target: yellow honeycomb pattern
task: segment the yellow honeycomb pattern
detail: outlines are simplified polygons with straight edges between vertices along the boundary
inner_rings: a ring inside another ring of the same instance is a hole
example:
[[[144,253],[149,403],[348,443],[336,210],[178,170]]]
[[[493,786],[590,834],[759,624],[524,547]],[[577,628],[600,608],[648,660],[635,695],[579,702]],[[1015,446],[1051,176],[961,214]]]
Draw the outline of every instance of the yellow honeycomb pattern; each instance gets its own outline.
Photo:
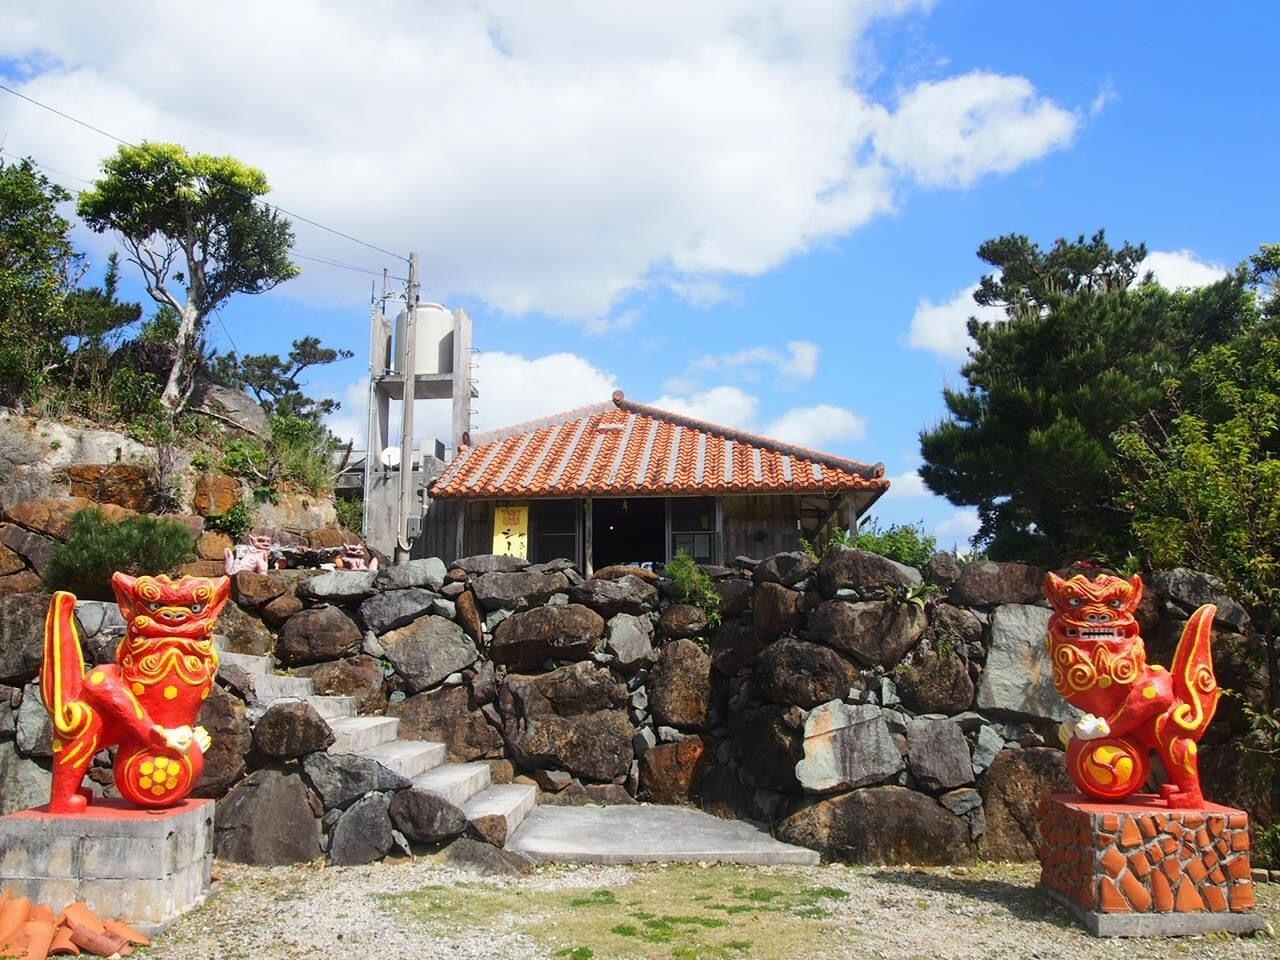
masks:
[[[142,790],[147,791],[158,797],[176,788],[180,771],[180,766],[177,761],[161,756],[151,760],[144,761],[139,768],[140,776],[138,784]]]

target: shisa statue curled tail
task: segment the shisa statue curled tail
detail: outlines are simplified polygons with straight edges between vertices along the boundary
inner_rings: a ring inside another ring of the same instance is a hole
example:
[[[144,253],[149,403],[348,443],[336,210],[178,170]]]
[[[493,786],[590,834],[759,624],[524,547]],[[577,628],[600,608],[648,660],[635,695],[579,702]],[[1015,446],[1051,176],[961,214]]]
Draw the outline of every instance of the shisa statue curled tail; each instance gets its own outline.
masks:
[[[209,696],[219,664],[212,629],[230,594],[230,580],[184,576],[175,582],[165,575],[132,577],[116,572],[111,583],[128,629],[117,651],[115,664],[86,668],[74,620],[76,597],[66,592],[54,593],[47,621],[40,692],[54,723],[53,766],[50,813],[84,812],[90,795],[80,785],[97,751],[119,745],[114,764],[114,781],[125,800],[142,807],[169,807],[185,799],[200,778],[210,737],[196,722],[204,700]]]
[[[1171,782],[1162,788],[1162,796],[1170,807],[1201,806],[1204,801],[1198,773],[1197,745],[1212,719],[1221,693],[1214,674],[1210,652],[1211,630],[1217,607],[1208,603],[1198,609],[1186,624],[1169,670],[1146,662],[1144,645],[1134,614],[1142,599],[1143,585],[1139,575],[1127,580],[1105,574],[1090,580],[1081,574],[1066,580],[1051,573],[1046,577],[1046,592],[1054,611],[1048,633],[1055,687],[1068,702],[1086,712],[1080,720],[1062,725],[1069,772],[1083,793],[1100,800],[1119,801],[1138,791],[1148,779],[1151,750],[1157,751]]]

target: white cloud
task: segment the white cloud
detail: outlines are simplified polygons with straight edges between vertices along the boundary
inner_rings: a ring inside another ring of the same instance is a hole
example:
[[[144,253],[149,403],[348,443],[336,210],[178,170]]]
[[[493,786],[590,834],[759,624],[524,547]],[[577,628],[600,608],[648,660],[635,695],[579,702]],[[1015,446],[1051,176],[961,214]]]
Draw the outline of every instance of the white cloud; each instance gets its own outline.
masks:
[[[744,429],[751,429],[757,415],[759,402],[756,397],[735,386],[723,385],[683,397],[674,395],[665,395],[654,401],[653,405],[665,410],[722,425]]]
[[[874,20],[919,13],[926,0],[745,0],[577,2],[339,0],[226,0],[194,22],[183,5],[128,1],[15,5],[0,12],[0,57],[45,71],[15,82],[19,90],[128,139],[172,140],[201,151],[232,154],[266,170],[279,204],[395,251],[419,250],[431,298],[477,297],[495,308],[597,321],[631,292],[665,284],[698,302],[715,301],[734,277],[761,274],[827,238],[842,236],[891,209],[903,175],[931,184],[967,185],[986,174],[1007,171],[1070,142],[1074,115],[1044,99],[1025,77],[971,74],[908,88],[896,109],[879,102],[856,80],[871,51],[867,32]],[[0,121],[9,149],[75,175],[90,176],[114,143],[11,97],[0,97]],[[359,276],[302,261],[305,273],[281,293],[329,303],[363,303],[369,287]],[[385,257],[298,223],[298,251],[381,268]]]
[[[1091,102],[1089,108],[1089,116],[1094,117],[1099,115],[1112,103],[1120,98],[1112,81],[1108,79],[1102,86]]]
[[[498,352],[484,352],[477,355],[476,377],[480,394],[473,402],[475,431],[491,430],[558,413],[577,407],[607,401],[618,386],[613,374],[600,369],[574,353],[558,353],[530,359],[517,354]],[[363,446],[366,434],[368,380],[362,379],[346,387],[342,408],[327,420],[330,429],[342,439],[354,439],[358,446]],[[437,438],[452,446],[452,409],[450,400],[417,401],[414,413],[414,434],[426,444]],[[391,434],[397,436],[399,417],[393,401]]]
[[[820,347],[811,341],[788,341],[785,354],[771,347],[759,346],[744,349],[725,354],[699,356],[690,363],[689,370],[694,372],[723,371],[737,371],[747,380],[755,379],[757,369],[763,367],[773,367],[779,377],[789,380],[809,381],[816,375],[820,353]],[[671,378],[677,382],[682,378]],[[684,377],[685,382],[692,378]]]
[[[816,375],[820,350],[816,344],[805,341],[791,341],[787,345],[790,356],[780,368],[782,374],[800,380],[811,380]]]
[[[925,485],[917,470],[912,469],[890,478],[890,488],[887,496],[897,500],[926,498],[933,495]]]
[[[886,160],[913,173],[922,183],[935,186],[965,187],[991,172],[1007,172],[1071,142],[1079,121],[1075,114],[1039,96],[1030,82],[1023,77],[976,72],[919,85],[902,96],[897,112],[885,119],[874,140]]]
[[[1229,270],[1225,265],[1203,260],[1193,251],[1185,249],[1174,251],[1151,251],[1139,266],[1139,279],[1149,271],[1155,274],[1155,278],[1163,286],[1170,289],[1202,287],[1220,281]]]
[[[813,406],[792,408],[773,421],[763,426],[762,432],[765,436],[822,451],[837,442],[865,439],[866,433],[866,420],[849,410],[829,404],[819,404]]]
[[[1004,311],[997,307],[979,305],[973,299],[977,283],[954,293],[950,299],[936,304],[926,296],[919,301],[912,318],[908,339],[910,347],[928,350],[942,357],[950,359],[965,359],[971,341],[967,328],[967,320],[974,315],[984,321],[993,322],[1004,318]]]
[[[947,548],[950,543],[967,544],[972,537],[977,533],[980,525],[977,509],[972,507],[964,507],[958,509],[949,517],[938,524],[934,529],[933,534],[938,539],[940,547]]]

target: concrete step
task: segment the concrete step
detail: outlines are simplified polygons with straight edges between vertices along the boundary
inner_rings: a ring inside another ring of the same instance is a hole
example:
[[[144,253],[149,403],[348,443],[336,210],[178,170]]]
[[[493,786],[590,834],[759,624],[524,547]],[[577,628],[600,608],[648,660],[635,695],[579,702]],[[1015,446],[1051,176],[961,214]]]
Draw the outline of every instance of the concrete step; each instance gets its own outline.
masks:
[[[360,756],[374,760],[391,771],[411,780],[421,776],[444,763],[447,753],[446,745],[437,742],[396,739],[364,751],[360,751]]]
[[[312,706],[322,718],[329,719],[356,717],[357,702],[354,697],[346,696],[312,695],[305,698],[306,702]]]
[[[314,695],[314,687],[311,678],[289,676],[270,673],[254,675],[254,692],[253,699],[262,705],[266,705],[276,700],[285,698],[304,699]]]
[[[490,786],[491,780],[489,763],[481,761],[461,764],[451,763],[442,765],[414,779],[413,784],[414,788],[433,793],[460,807],[476,794]]]
[[[398,718],[390,717],[350,717],[334,718],[327,721],[335,736],[335,743],[329,747],[328,752],[332,754],[362,753],[380,745],[396,739],[399,722]]]
[[[272,657],[240,654],[228,651],[221,651],[219,656],[220,666],[236,666],[253,675],[270,674],[274,669],[274,661]]]
[[[502,847],[538,803],[538,788],[527,784],[512,783],[492,785],[471,797],[461,808],[471,827],[493,845]]]
[[[764,828],[746,821],[723,820],[706,813],[686,807],[642,804],[609,806],[537,806],[507,841],[506,848],[523,854],[540,863],[578,863],[613,864],[668,862],[718,862],[759,865],[780,864],[818,864],[820,855],[816,851],[778,841]]]

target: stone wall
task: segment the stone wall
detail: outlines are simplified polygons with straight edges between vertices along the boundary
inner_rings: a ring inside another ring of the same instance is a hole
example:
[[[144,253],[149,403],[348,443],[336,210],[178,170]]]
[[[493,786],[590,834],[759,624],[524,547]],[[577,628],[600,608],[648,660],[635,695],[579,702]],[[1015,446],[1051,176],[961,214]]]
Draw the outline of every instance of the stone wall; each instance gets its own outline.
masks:
[[[294,571],[239,575],[218,629],[233,652],[274,657],[279,672],[313,680],[316,693],[354,696],[360,713],[399,717],[401,738],[444,742],[450,762],[487,761],[496,783],[517,778],[538,785],[542,803],[694,803],[715,814],[767,822],[778,836],[848,862],[964,863],[975,858],[1029,859],[1035,856],[1035,810],[1042,794],[1069,788],[1055,729],[1071,712],[1053,690],[1044,637],[1048,615],[1037,567],[979,562],[961,568],[942,554],[923,573],[858,550],[836,547],[819,564],[797,552],[708,569],[722,597],[722,623],[712,631],[702,610],[672,601],[669,584],[647,570],[612,567],[587,580],[568,560],[536,565],[501,556],[417,560],[375,573]],[[273,862],[308,859],[365,835],[363,824],[384,825],[404,784],[355,759],[327,756],[324,725],[299,706],[264,711],[249,677],[226,668],[201,720],[215,739],[198,794],[219,798],[219,855]],[[47,594],[23,593],[0,599],[0,723],[0,796],[6,810],[42,800],[48,777],[48,729],[34,687]],[[1225,686],[1245,687],[1237,654],[1244,613],[1203,575],[1175,571],[1155,576],[1140,615],[1152,658],[1166,662],[1181,624],[1200,602],[1219,602],[1218,670]],[[1244,804],[1265,824],[1264,799],[1239,795],[1238,756],[1231,746],[1232,711],[1224,701],[1223,719],[1207,735],[1202,753],[1207,793],[1218,801]],[[90,604],[79,610],[87,655],[98,663],[111,657],[119,621],[113,604]],[[400,823],[418,822],[421,837],[454,835],[448,810],[402,810]],[[404,830],[376,841],[377,856],[405,837]],[[106,754],[92,776],[109,792]]]

